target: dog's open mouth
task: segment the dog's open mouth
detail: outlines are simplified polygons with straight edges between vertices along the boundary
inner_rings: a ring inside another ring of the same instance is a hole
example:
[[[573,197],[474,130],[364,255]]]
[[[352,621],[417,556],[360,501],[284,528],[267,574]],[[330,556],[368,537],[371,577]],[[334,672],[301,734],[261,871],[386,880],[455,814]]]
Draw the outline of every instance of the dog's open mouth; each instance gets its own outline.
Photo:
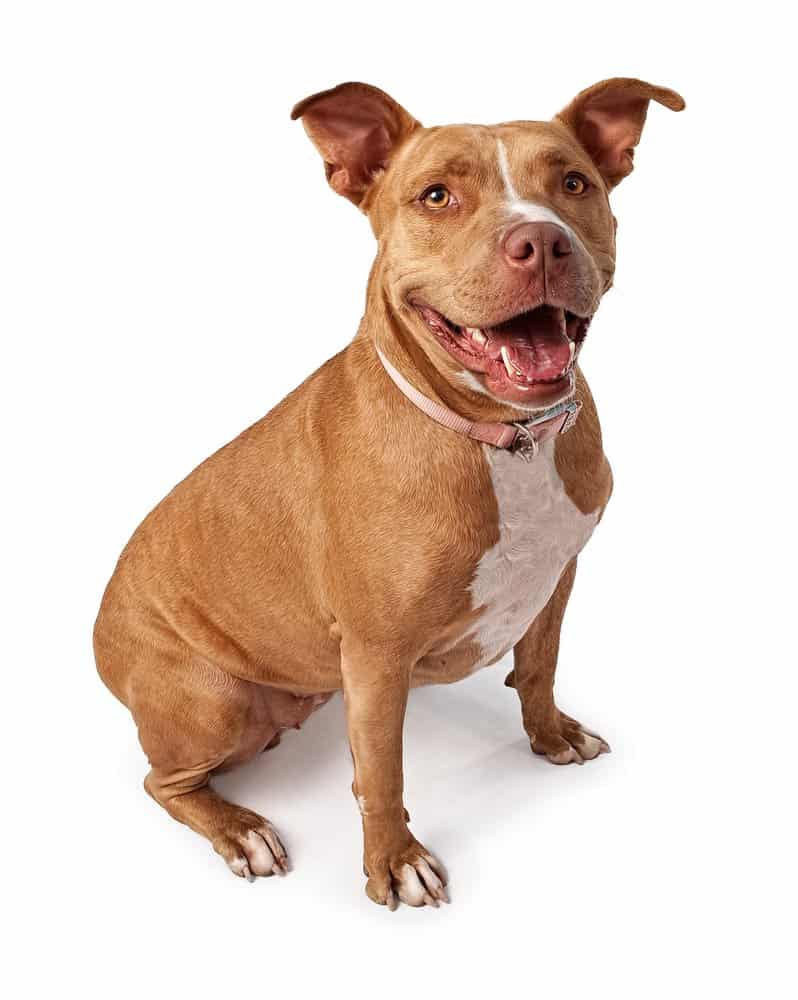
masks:
[[[470,371],[484,375],[487,388],[500,397],[524,402],[531,406],[548,405],[573,391],[573,371],[575,360],[590,323],[590,317],[581,317],[561,307],[542,305],[492,327],[458,326],[426,304],[415,303],[415,307],[442,346]]]

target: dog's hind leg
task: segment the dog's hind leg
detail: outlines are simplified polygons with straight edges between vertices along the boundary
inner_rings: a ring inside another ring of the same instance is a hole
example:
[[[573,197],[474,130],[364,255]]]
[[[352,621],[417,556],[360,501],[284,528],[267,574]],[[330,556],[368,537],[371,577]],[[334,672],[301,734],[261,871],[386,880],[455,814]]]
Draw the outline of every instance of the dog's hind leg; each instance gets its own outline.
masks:
[[[203,660],[171,659],[137,668],[131,678],[129,706],[138,725],[139,739],[152,767],[144,782],[147,792],[175,818],[208,839],[236,875],[247,878],[287,872],[287,855],[272,825],[257,813],[224,800],[209,784],[212,772],[250,758],[274,739],[277,729],[264,705],[263,690],[248,682],[234,678]]]
[[[256,876],[267,876],[288,872],[287,856],[280,840],[271,824],[255,812],[230,803],[217,794],[208,784],[209,772],[203,770],[171,772],[154,767],[144,780],[146,791],[174,817],[207,838],[215,849],[224,859],[233,873],[251,880]]]

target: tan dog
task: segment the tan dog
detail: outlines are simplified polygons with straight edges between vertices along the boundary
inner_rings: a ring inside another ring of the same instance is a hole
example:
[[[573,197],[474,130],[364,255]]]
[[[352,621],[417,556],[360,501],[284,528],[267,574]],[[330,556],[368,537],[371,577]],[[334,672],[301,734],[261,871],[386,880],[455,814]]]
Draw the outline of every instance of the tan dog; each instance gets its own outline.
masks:
[[[362,814],[368,895],[378,903],[436,904],[445,897],[443,868],[410,832],[403,801],[402,730],[408,691],[413,685],[454,682],[514,651],[514,668],[506,682],[517,689],[532,749],[555,763],[583,762],[609,749],[602,739],[556,708],[552,692],[562,618],[575,575],[576,559],[608,502],[612,483],[593,400],[576,363],[591,318],[614,275],[616,229],[607,194],[630,170],[650,99],[679,111],[685,104],[675,92],[630,79],[614,79],[584,90],[554,121],[424,128],[384,92],[354,82],[306,99],[294,109],[322,156],[330,185],[367,213],[378,241],[365,314],[356,338],[255,425],[203,463],[146,518],[124,550],[103,599],[95,630],[95,651],[101,678],[131,710],[151,766],[144,787],[171,815],[208,838],[236,874],[249,877],[288,870],[284,848],[267,820],[216,795],[209,776],[275,745],[282,729],[297,724],[342,688],[355,773],[353,788]]]

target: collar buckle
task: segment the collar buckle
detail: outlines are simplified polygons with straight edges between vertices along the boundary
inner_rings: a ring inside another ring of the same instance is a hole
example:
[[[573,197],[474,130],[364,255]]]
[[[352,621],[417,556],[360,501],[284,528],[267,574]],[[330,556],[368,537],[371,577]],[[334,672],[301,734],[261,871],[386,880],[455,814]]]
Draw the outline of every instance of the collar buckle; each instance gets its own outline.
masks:
[[[510,447],[511,452],[518,455],[525,461],[530,461],[537,456],[540,449],[540,440],[535,436],[534,429],[538,427],[543,427],[542,433],[546,441],[546,425],[550,425],[555,420],[564,415],[564,419],[557,433],[563,434],[570,430],[575,424],[582,406],[581,400],[573,399],[565,403],[559,404],[530,421],[512,423],[518,432],[515,439]]]
[[[559,434],[564,434],[571,430],[576,422],[582,407],[582,400],[574,399],[567,403],[565,408],[566,416],[565,420],[560,430]]]

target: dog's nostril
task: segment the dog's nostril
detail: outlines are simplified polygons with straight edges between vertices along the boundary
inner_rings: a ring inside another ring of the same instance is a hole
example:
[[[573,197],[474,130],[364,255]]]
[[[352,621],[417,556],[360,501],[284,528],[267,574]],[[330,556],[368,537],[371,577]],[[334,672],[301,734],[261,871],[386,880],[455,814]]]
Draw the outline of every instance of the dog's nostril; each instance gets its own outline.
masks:
[[[528,241],[524,241],[513,248],[511,254],[515,259],[522,260],[526,260],[532,258],[535,253],[535,248],[534,244]]]
[[[564,233],[556,238],[552,245],[552,253],[555,258],[560,258],[568,255],[572,253],[572,247],[568,234]]]
[[[509,257],[513,260],[521,262],[530,260],[536,255],[536,246],[534,241],[525,232],[518,232],[510,235],[505,244],[505,251]]]

